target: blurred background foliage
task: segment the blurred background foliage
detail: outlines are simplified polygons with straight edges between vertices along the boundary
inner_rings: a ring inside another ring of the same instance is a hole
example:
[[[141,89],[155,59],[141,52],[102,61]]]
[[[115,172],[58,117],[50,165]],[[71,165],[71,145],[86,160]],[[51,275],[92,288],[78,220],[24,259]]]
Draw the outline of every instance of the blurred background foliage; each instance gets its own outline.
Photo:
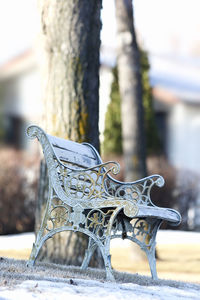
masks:
[[[35,201],[37,194],[37,184],[38,180],[37,176],[39,164],[39,157],[35,155],[28,155],[24,151],[12,148],[12,147],[5,146],[0,148],[0,234],[9,234],[33,231],[34,230],[35,214]]]
[[[121,101],[119,88],[117,67],[114,67],[112,72],[113,76],[113,81],[111,86],[110,101],[107,110],[105,120],[104,141],[103,139],[102,151],[105,155],[110,153],[115,154],[122,154],[122,149],[121,116]],[[161,149],[161,142],[159,138],[155,118],[153,106],[152,93],[152,89],[149,82],[149,76],[148,72],[150,67],[147,54],[145,51],[140,49],[140,60],[142,81],[143,93],[143,100],[144,114],[145,128],[146,142],[147,154],[155,154],[160,153]]]

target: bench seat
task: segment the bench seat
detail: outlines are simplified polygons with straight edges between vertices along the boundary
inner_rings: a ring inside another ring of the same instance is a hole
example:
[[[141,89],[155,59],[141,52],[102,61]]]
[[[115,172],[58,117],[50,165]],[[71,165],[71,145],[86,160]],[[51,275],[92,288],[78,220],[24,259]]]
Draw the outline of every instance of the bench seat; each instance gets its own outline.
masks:
[[[157,207],[139,206],[139,210],[136,216],[141,218],[147,216],[154,218],[161,219],[164,221],[168,221],[169,222],[173,224],[170,224],[175,226],[180,224],[180,215],[175,210],[166,208]]]

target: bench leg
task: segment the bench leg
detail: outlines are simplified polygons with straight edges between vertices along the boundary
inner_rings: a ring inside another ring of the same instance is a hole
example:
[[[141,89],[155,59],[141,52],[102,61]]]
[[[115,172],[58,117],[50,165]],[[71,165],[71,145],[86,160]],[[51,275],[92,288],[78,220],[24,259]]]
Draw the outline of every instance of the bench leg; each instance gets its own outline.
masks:
[[[152,277],[153,280],[158,279],[156,268],[156,259],[155,255],[156,243],[156,235],[159,228],[162,222],[162,220],[150,218],[145,218],[147,219],[137,219],[132,228],[132,234],[128,236],[127,232],[130,231],[131,233],[130,226],[130,221],[125,219],[123,225],[124,229],[121,231],[121,235],[117,235],[113,237],[120,237],[131,240],[132,242],[137,243],[144,252],[145,252],[148,259],[150,269]]]
[[[90,262],[92,256],[97,247],[97,245],[94,240],[90,237],[89,238],[88,248],[85,253],[85,254],[81,267],[81,269],[85,270],[88,266]]]
[[[105,242],[104,246],[101,246],[100,248],[104,261],[106,273],[106,278],[108,281],[115,282],[115,280],[112,269],[111,263],[110,246],[110,236]]]
[[[106,273],[106,278],[108,281],[115,282],[115,279],[112,271],[111,262],[111,257],[110,253],[109,255],[105,253],[103,256],[105,265]]]
[[[114,276],[112,270],[111,264],[110,247],[109,249],[110,244],[108,241],[105,246],[101,246],[99,245],[100,250],[103,257],[106,273],[106,279],[113,282],[115,281]],[[96,242],[91,238],[89,238],[88,248],[85,253],[85,258],[84,256],[83,262],[80,268],[85,270],[88,266],[92,256],[94,252],[98,246]]]
[[[36,259],[38,254],[41,247],[41,245],[39,248],[35,242],[32,247],[32,250],[28,261],[26,265],[29,267],[32,266],[34,266],[35,262]]]
[[[38,233],[37,234],[35,243],[33,245],[31,253],[29,259],[27,263],[27,266],[33,266],[35,263],[35,261],[37,257],[39,252],[45,241],[45,239],[42,239],[44,231],[44,227],[42,225]]]
[[[155,249],[156,244],[154,241],[154,245],[152,245],[150,249],[146,249],[145,251],[148,259],[150,269],[152,277],[152,279],[156,280],[157,279],[158,279],[156,267]]]
[[[156,251],[156,238],[157,232],[162,222],[162,220],[155,220],[157,221],[149,220],[147,218],[147,223],[149,227],[150,229],[151,227],[151,237],[149,237],[149,246],[147,245],[141,247],[145,252],[147,256],[151,273],[152,277],[154,280],[158,279],[156,267],[156,259],[155,255]]]
[[[45,212],[40,228],[38,232],[37,233],[35,243],[33,245],[31,253],[29,259],[27,263],[27,266],[33,266],[40,250],[43,245],[45,241],[45,239],[43,237],[45,228],[47,224],[47,221],[49,216],[50,198],[51,197],[49,197]]]

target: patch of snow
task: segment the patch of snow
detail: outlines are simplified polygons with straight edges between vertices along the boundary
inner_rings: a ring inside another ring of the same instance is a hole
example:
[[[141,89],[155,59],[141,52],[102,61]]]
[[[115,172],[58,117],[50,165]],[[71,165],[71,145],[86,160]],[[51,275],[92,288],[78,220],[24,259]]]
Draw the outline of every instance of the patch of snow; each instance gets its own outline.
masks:
[[[26,281],[9,289],[5,287],[0,287],[0,299],[39,299],[46,299],[50,300],[57,299],[61,300],[68,299],[73,300],[77,299],[86,300],[99,300],[103,299],[108,300],[127,300],[131,299],[144,300],[160,299],[165,300],[178,300],[182,299],[184,300],[199,299],[199,291],[188,288],[183,289],[164,286],[142,286],[131,283],[127,283],[121,284],[117,283],[101,282],[93,280],[74,279],[66,283],[47,281],[36,281],[32,280]]]
[[[0,250],[14,249],[18,250],[21,249],[25,249],[32,248],[32,246],[35,240],[35,234],[31,232],[27,233],[17,234],[4,235],[0,236]]]
[[[200,232],[185,231],[173,230],[159,230],[157,234],[156,241],[157,245],[162,244],[182,244],[186,243],[191,244],[199,244],[200,240]],[[111,239],[111,247],[115,248],[116,247],[121,248],[125,248],[130,247],[131,244],[132,246],[132,242],[128,240],[117,239],[113,239],[112,241]]]
[[[200,242],[200,232],[185,231],[173,230],[159,230],[157,234],[157,236],[156,240],[157,244],[181,244],[186,243],[195,244]],[[13,248],[17,250],[22,249],[31,249],[33,244],[35,240],[35,235],[32,231],[28,233],[17,234],[11,235],[4,235],[0,236],[0,250],[13,249]],[[116,247],[125,248],[129,247],[132,243],[128,240],[115,239],[111,241],[111,247]]]
[[[191,244],[195,244],[200,242],[200,232],[187,231],[171,230],[159,230],[157,234],[157,239],[156,237],[157,244],[185,244],[183,243]]]

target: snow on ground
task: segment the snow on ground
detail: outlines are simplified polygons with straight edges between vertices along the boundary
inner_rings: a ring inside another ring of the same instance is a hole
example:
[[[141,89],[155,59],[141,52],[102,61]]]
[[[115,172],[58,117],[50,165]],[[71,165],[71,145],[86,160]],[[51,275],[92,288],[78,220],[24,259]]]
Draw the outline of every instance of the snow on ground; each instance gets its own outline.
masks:
[[[8,235],[4,235],[0,236],[0,250],[13,249],[13,248],[17,250],[21,249],[25,249],[32,248],[32,244],[33,244],[35,240],[35,236],[34,233],[30,232],[31,233],[27,233]]]
[[[189,243],[193,244],[200,243],[200,232],[185,231],[173,230],[159,230],[157,234],[157,239],[156,237],[157,244],[183,244],[187,242],[189,245]]]
[[[107,282],[102,277],[91,274],[88,277],[79,271],[67,274],[64,266],[57,267],[51,264],[49,268],[44,263],[33,268],[27,269],[24,261],[17,261],[18,267],[15,266],[16,262],[8,259],[0,259],[0,300],[9,299],[46,299],[50,300],[52,299],[89,300],[110,299],[108,300],[129,299],[146,300],[150,299],[171,300],[189,300],[196,299],[200,300],[200,285],[181,282],[160,280],[155,282],[149,277],[129,274],[130,281],[125,279],[126,273],[118,272],[115,273],[122,277],[115,283]],[[164,231],[160,230],[157,237],[157,243],[183,243],[188,240],[191,243],[199,242],[200,238],[200,233],[173,231]],[[34,233],[26,233],[18,235],[0,237],[0,249],[25,248],[30,248],[34,240]]]
[[[75,300],[73,299],[90,300],[96,299],[97,300],[120,300],[139,299],[146,300],[151,299],[155,300],[159,299],[166,300],[183,300],[200,299],[200,289],[199,291],[188,288],[182,289],[164,286],[142,286],[131,283],[123,283],[125,284],[102,282],[91,280],[76,279],[68,283],[45,281],[39,281],[29,280],[9,289],[5,287],[0,287],[0,299],[47,299],[49,300],[54,299],[58,300],[66,299]]]
[[[181,231],[175,230],[159,230],[157,234],[157,239],[156,237],[157,244],[181,244],[186,242],[189,243],[193,244],[198,243],[200,242],[200,232]],[[25,233],[13,235],[10,235],[0,236],[0,250],[13,249],[13,246],[16,250],[18,249],[31,248],[33,243],[35,239],[35,235],[31,232],[32,233]],[[119,246],[119,245],[126,247],[130,242],[127,240],[123,241],[123,246],[120,239],[116,239],[112,241],[112,245],[115,246]]]

